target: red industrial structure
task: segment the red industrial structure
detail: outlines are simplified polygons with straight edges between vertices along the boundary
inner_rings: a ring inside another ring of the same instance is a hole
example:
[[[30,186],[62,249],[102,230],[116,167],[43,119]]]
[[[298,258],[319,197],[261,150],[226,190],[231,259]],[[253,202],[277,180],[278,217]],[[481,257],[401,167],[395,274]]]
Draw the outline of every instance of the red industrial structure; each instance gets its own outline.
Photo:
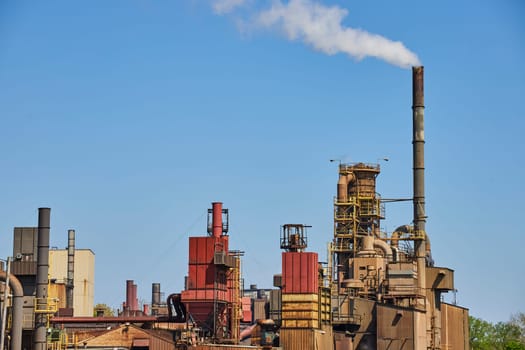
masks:
[[[189,259],[188,274],[185,289],[182,293],[181,299],[189,316],[205,334],[223,342],[236,342],[239,338],[239,324],[241,316],[240,259],[240,252],[229,250],[229,242],[228,229],[229,221],[228,210],[223,208],[221,202],[214,202],[208,212],[208,236],[194,237],[189,237]]]
[[[282,226],[281,239],[281,249],[286,250],[282,254],[282,294],[294,293],[303,294],[318,293],[318,254],[314,252],[305,252],[303,251],[307,246],[306,228],[310,226],[298,224],[286,224]]]

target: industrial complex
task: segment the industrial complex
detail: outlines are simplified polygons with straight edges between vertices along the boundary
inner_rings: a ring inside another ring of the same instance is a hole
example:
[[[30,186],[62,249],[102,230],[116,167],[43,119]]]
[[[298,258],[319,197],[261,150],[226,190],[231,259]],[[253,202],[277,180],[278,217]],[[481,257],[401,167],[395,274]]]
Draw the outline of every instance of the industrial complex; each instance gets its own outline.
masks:
[[[213,202],[208,210],[207,233],[189,238],[187,271],[183,290],[162,292],[160,283],[151,284],[151,302],[139,306],[136,283],[130,280],[118,287],[126,294],[117,314],[110,316],[94,306],[94,287],[95,255],[90,249],[78,249],[75,245],[75,230],[68,230],[67,249],[49,249],[51,208],[40,208],[37,227],[14,227],[13,254],[2,267],[0,273],[0,313],[2,317],[1,350],[94,349],[172,350],[181,349],[215,350],[244,349],[322,350],[457,350],[469,349],[468,309],[443,301],[442,294],[454,291],[454,271],[447,267],[435,266],[429,236],[426,232],[424,134],[424,67],[412,67],[413,99],[412,103],[413,133],[413,215],[392,232],[384,232],[381,227],[385,203],[394,200],[381,198],[376,189],[376,180],[381,170],[379,164],[359,163],[339,163],[333,214],[333,235],[325,238],[328,245],[328,262],[320,262],[318,252],[310,251],[308,245],[308,225],[301,223],[283,223],[280,229],[280,247],[282,251],[282,270],[276,272],[272,281],[260,281],[271,288],[259,288],[255,285],[243,286],[242,259],[246,252],[235,250],[235,240],[229,237],[229,212],[221,202]]]

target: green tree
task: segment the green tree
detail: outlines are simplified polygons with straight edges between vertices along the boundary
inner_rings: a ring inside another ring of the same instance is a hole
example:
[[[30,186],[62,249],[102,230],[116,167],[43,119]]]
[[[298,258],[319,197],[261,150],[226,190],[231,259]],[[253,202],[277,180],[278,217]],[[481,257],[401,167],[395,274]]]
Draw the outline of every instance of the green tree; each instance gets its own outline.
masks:
[[[521,342],[514,340],[510,341],[505,345],[505,350],[525,350],[525,344]]]
[[[520,341],[525,344],[525,313],[521,312],[518,313],[513,315],[512,314],[511,321],[509,321],[520,329]]]
[[[494,324],[472,316],[469,317],[470,339],[470,345],[472,350],[525,350],[525,316],[523,313],[519,313],[511,318],[511,321],[507,322],[499,322]]]
[[[94,308],[93,316],[98,316],[101,312],[103,316],[109,316],[107,317],[114,316],[114,312],[112,308],[106,304],[100,303],[98,304],[96,304]]]
[[[492,350],[493,348],[492,340],[493,334],[493,325],[490,323],[481,319],[469,315],[470,346],[472,350]]]
[[[511,343],[515,342],[519,343],[520,341],[521,332],[519,327],[515,325],[510,322],[499,322],[494,325],[494,341],[497,349],[501,349],[503,350],[507,349],[507,345]]]

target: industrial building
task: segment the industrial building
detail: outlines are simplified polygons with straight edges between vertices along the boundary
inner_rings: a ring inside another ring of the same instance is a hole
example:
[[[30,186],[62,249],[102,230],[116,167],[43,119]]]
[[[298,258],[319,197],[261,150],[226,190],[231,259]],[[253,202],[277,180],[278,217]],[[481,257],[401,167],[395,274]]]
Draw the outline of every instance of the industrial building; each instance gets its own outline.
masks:
[[[75,264],[72,292],[73,292],[72,316],[84,317],[89,316],[93,316],[94,302],[95,266],[95,253],[89,249],[75,249],[73,260]],[[60,286],[60,291],[56,293],[48,292],[52,296],[56,296],[59,300],[59,308],[67,308],[67,293],[68,287],[67,283],[68,279],[67,274],[68,249],[50,249],[49,254],[49,273],[51,285]]]
[[[10,337],[10,350],[20,350],[22,315],[27,316],[26,305],[32,305],[30,341],[24,338],[24,348],[39,350],[58,348],[187,349],[214,350],[279,348],[285,350],[319,349],[324,350],[420,350],[469,349],[468,310],[459,306],[443,302],[442,295],[454,290],[454,271],[447,267],[436,266],[432,256],[430,236],[426,231],[425,190],[423,67],[413,67],[412,110],[413,130],[413,215],[392,232],[383,232],[381,222],[385,217],[384,204],[397,199],[383,199],[377,191],[376,180],[381,171],[379,164],[357,163],[339,165],[333,209],[333,235],[329,237],[328,262],[319,262],[318,252],[308,250],[308,225],[297,223],[282,224],[280,232],[280,247],[282,251],[282,269],[275,274],[272,289],[243,288],[241,272],[243,252],[230,249],[234,242],[229,235],[229,212],[221,202],[214,202],[208,212],[207,234],[188,238],[189,260],[184,290],[171,292],[163,299],[159,282],[152,285],[151,308],[138,306],[137,287],[131,279],[126,282],[126,299],[117,317],[86,317],[68,309],[76,307],[77,290],[79,299],[87,303],[93,291],[76,284],[95,281],[89,266],[79,278],[76,261],[85,261],[87,265],[94,264],[94,256],[74,249],[70,231],[68,251],[49,250],[49,208],[40,208],[38,228],[15,228],[14,254],[17,258],[9,272],[0,272],[0,279],[12,288],[14,297],[3,304],[10,306],[11,326],[6,327]],[[52,293],[52,283],[63,284],[67,303],[60,311],[54,304],[53,295],[62,295],[60,291]]]

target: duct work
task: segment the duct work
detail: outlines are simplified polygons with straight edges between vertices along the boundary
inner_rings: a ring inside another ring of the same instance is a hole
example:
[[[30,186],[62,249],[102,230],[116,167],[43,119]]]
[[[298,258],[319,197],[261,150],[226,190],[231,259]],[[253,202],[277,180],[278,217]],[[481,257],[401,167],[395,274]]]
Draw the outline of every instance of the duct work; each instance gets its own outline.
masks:
[[[12,304],[12,326],[11,333],[10,350],[21,350],[22,336],[23,307],[23,290],[22,285],[15,275],[10,274],[9,277],[5,271],[0,271],[0,280],[7,283],[12,291],[13,295]],[[7,298],[3,301],[7,303]]]
[[[399,241],[404,237],[412,237],[414,234],[414,227],[410,225],[402,225],[395,229],[391,236],[391,246],[394,251],[399,251]],[[434,266],[434,261],[432,257],[431,248],[431,242],[429,237],[426,231],[424,237],[425,241],[425,248],[426,266]]]

